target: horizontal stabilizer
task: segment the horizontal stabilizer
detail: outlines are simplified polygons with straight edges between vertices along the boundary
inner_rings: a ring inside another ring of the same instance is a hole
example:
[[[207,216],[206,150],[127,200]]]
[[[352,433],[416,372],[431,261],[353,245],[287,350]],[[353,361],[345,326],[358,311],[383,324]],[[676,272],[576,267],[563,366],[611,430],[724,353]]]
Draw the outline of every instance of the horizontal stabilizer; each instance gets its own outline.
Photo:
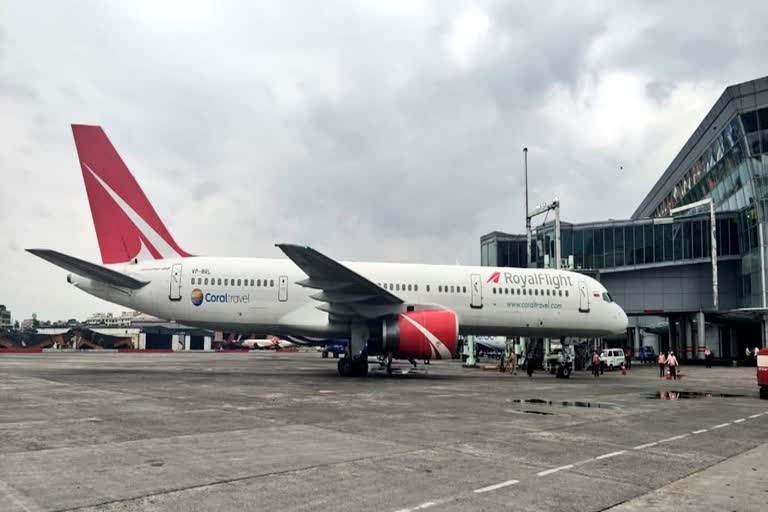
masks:
[[[117,271],[52,250],[44,249],[27,249],[28,252],[37,256],[45,260],[80,276],[114,286],[132,289],[139,289],[147,285],[148,282],[141,281]]]

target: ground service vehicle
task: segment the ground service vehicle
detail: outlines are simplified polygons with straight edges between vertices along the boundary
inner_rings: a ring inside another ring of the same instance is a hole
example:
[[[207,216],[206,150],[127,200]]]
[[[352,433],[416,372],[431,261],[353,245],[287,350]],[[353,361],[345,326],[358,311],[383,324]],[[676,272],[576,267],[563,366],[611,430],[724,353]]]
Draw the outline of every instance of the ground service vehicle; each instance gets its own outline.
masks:
[[[637,358],[639,362],[644,363],[655,363],[657,360],[657,355],[653,347],[647,346],[642,346],[637,354]]]
[[[600,357],[601,365],[605,368],[612,371],[616,368],[620,368],[625,362],[625,355],[623,349],[618,348],[613,348],[611,349],[605,349],[601,352]]]
[[[768,348],[762,348],[757,355],[757,380],[760,387],[760,397],[764,399],[768,399]]]

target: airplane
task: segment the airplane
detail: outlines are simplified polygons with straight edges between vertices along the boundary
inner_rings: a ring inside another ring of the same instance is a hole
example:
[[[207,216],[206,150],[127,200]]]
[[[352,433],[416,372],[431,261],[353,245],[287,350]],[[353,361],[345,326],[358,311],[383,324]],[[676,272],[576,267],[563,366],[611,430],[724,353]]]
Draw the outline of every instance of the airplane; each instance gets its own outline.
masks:
[[[289,243],[275,244],[288,258],[282,259],[195,256],[179,246],[100,126],[71,125],[102,260],[101,265],[49,249],[26,249],[31,253],[68,271],[67,281],[82,291],[116,304],[185,325],[234,332],[268,332],[283,338],[348,339],[347,352],[336,367],[341,376],[365,376],[368,371],[368,356],[377,356],[391,365],[392,359],[432,360],[453,358],[459,335],[554,337],[570,336],[595,337],[625,332],[628,317],[598,281],[579,273],[563,270],[444,265],[337,261],[311,247]]]
[[[278,350],[294,346],[295,343],[273,336],[268,338],[250,338],[239,342],[239,345],[250,349],[271,349]]]

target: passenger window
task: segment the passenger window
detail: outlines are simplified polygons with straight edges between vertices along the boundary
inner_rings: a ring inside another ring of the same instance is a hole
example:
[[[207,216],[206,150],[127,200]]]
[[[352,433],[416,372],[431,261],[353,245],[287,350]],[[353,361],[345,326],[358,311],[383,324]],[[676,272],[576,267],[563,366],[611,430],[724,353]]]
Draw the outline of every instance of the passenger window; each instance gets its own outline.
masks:
[[[548,296],[550,296],[550,291],[551,290],[547,289],[546,294]]]
[[[412,291],[412,285],[410,284],[407,285],[407,290],[410,291]]]
[[[454,293],[454,286],[450,286],[450,292],[453,293]]]
[[[204,280],[204,284],[207,285],[208,283],[208,278],[205,278]]]
[[[569,295],[569,293],[567,289],[565,292],[565,296],[568,297]]]
[[[395,286],[396,291],[399,291],[400,290],[400,286],[401,285],[397,284]]]
[[[252,278],[250,281],[250,286],[253,287],[254,287],[255,282],[254,281]]]
[[[492,288],[493,291],[491,292],[494,294],[496,294],[496,288]]]
[[[558,296],[562,296],[562,290],[558,290]]]
[[[418,284],[414,284],[414,291],[418,292]]]
[[[442,292],[442,287],[440,284],[438,287],[438,292]]]
[[[220,278],[218,278],[217,283],[218,286],[221,286],[222,282],[222,279]]]
[[[239,278],[236,282],[236,286],[241,286],[241,281]]]
[[[463,293],[467,293],[467,291],[466,286],[464,286],[462,287]]]
[[[430,290],[430,285],[426,285],[426,291],[429,292]]]
[[[274,280],[270,280],[269,283],[270,283],[270,287],[274,287]]]
[[[196,281],[195,278],[192,278],[191,283],[193,285],[195,285]]]

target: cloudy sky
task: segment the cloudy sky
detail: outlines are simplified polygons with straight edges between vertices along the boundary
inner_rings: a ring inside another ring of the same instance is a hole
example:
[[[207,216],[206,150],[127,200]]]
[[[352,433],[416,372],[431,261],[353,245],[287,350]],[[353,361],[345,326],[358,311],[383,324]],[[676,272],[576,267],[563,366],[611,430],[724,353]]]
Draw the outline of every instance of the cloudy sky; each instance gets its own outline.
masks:
[[[524,226],[522,146],[529,146],[531,203],[560,197],[564,220],[581,221],[628,217],[727,85],[766,75],[768,1],[738,2],[738,9],[719,2],[569,2],[358,0],[232,2],[228,1],[30,2],[0,1],[0,299],[20,320],[36,312],[43,320],[87,316],[90,312],[121,310],[66,285],[66,273],[22,251],[30,246],[52,248],[94,261],[101,261],[69,126],[70,122],[102,124],[180,245],[196,254],[279,257],[274,242],[306,242],[337,259],[479,264],[479,236],[493,230],[520,232]]]

